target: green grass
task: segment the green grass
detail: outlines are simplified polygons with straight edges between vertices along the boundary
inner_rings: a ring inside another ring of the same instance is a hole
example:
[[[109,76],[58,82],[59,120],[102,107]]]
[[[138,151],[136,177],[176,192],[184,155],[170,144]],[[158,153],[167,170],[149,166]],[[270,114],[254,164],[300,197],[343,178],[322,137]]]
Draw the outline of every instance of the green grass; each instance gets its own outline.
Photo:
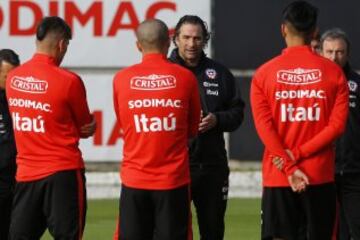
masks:
[[[228,208],[226,214],[226,223],[225,240],[236,240],[240,239],[255,240],[260,238],[260,199],[230,199],[228,203]],[[118,210],[118,200],[90,200],[88,204],[87,220],[85,229],[84,240],[111,240],[114,232]],[[193,222],[194,240],[199,240],[197,224],[194,213],[193,216]],[[52,239],[48,233],[45,233],[41,240],[48,240]]]

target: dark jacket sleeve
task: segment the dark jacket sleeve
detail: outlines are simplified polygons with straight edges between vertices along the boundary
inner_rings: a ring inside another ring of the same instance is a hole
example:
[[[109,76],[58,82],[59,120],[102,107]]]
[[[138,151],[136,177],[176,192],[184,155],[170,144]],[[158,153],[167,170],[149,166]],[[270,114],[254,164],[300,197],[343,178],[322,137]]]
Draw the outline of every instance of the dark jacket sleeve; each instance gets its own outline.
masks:
[[[216,115],[218,123],[217,124],[217,128],[221,131],[226,132],[230,132],[236,130],[241,124],[243,120],[244,116],[244,106],[245,106],[244,102],[241,98],[240,91],[238,87],[236,86],[234,77],[231,72],[226,69],[223,73],[224,89],[224,93],[221,94],[224,99],[224,110],[215,112],[213,113]]]

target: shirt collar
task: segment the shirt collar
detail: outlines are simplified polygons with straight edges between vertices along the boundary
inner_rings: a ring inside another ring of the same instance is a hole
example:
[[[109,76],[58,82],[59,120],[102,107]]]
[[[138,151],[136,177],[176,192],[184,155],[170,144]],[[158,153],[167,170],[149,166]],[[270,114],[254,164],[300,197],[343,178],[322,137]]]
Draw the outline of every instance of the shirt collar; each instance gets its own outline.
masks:
[[[297,46],[289,47],[285,48],[282,52],[284,54],[294,54],[307,52],[311,53],[315,53],[311,50],[310,46],[306,45],[299,45],[301,46]]]
[[[154,61],[163,60],[163,61],[167,59],[165,55],[160,53],[148,53],[150,54],[145,54],[142,59],[143,62],[150,62]]]
[[[41,62],[48,63],[48,64],[58,66],[58,64],[56,62],[55,58],[45,54],[40,53],[36,53],[35,55],[34,53],[33,60]]]

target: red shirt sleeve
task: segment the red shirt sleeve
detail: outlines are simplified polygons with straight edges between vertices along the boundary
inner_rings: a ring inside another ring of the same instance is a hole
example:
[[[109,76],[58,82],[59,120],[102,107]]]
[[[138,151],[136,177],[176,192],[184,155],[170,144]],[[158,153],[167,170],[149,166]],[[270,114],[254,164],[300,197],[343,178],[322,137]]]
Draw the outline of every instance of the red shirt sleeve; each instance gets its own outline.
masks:
[[[290,159],[286,152],[282,142],[273,122],[273,117],[270,105],[260,85],[256,73],[252,80],[250,95],[251,105],[255,126],[259,136],[266,148],[271,153],[284,159],[284,170],[287,175],[292,174],[297,168],[294,161]]]
[[[190,138],[197,136],[199,125],[201,113],[201,108],[199,91],[196,78],[191,73],[190,78],[191,82],[192,80],[191,96],[189,104],[189,129],[188,133]]]
[[[118,126],[121,128],[120,113],[118,100],[117,83],[116,85],[117,74],[114,78],[113,83],[113,101],[114,109],[115,113]]]
[[[119,110],[117,98],[116,82],[116,76],[113,81],[113,103],[116,116],[117,120],[118,122],[119,120]]]
[[[296,149],[293,150],[296,159],[306,158],[319,151],[326,146],[332,143],[338,137],[342,134],[345,129],[347,116],[348,116],[349,103],[348,88],[346,79],[342,72],[340,74],[338,84],[338,90],[333,108],[332,107],[331,114],[329,120],[328,125],[311,139]]]
[[[85,86],[84,85],[82,81],[78,76],[71,81],[69,88],[68,95],[68,102],[76,125],[79,130],[82,126],[91,122],[92,121],[92,117],[87,103]]]

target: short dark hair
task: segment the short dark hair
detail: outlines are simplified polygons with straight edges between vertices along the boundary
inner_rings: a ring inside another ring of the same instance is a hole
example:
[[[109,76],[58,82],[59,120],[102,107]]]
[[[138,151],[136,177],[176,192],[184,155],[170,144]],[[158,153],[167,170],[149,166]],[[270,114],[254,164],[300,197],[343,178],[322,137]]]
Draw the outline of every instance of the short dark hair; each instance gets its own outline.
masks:
[[[185,16],[181,17],[177,24],[176,23],[175,32],[173,38],[173,42],[175,45],[176,47],[176,37],[178,37],[180,33],[180,28],[183,26],[181,25],[187,24],[200,25],[201,29],[202,29],[202,33],[205,45],[207,44],[211,36],[211,34],[208,29],[207,23],[204,21],[199,17],[195,15],[183,15]]]
[[[9,49],[3,49],[1,50],[0,51],[0,65],[1,65],[3,61],[10,63],[12,65],[16,66],[20,65],[20,63],[19,56],[13,50]]]
[[[69,40],[72,38],[72,34],[71,29],[67,23],[61,18],[56,16],[51,16],[49,17],[44,17],[38,25],[36,33],[36,37],[38,41],[42,41],[47,35],[49,33],[54,33],[58,34],[63,38]]]
[[[338,28],[334,28],[324,32],[321,36],[320,41],[320,48],[323,49],[323,44],[325,40],[330,40],[341,39],[346,43],[346,47],[348,54],[350,50],[350,43],[349,39],[347,35],[342,29]]]
[[[298,32],[306,35],[310,34],[315,30],[317,22],[318,10],[316,7],[305,1],[295,1],[291,3],[283,10],[283,22],[286,23],[290,23],[294,29]]]

